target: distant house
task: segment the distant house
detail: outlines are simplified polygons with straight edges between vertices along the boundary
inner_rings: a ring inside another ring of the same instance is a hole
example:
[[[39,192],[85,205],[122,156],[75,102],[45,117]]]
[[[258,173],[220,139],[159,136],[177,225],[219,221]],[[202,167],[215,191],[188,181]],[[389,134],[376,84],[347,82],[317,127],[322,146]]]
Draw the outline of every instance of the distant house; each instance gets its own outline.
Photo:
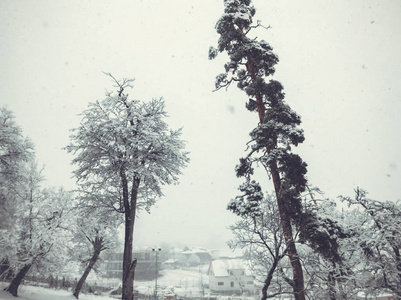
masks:
[[[233,259],[231,260],[215,260],[210,263],[208,271],[209,281],[210,288],[211,292],[223,294],[241,294],[245,292],[254,292],[254,279],[249,269],[244,261],[240,259]]]
[[[137,258],[137,264],[135,270],[135,280],[152,280],[156,278],[156,264],[155,253],[150,250],[145,250],[141,251],[133,251],[133,258]],[[104,260],[105,277],[110,278],[122,278],[123,253],[106,253]],[[158,260],[158,270],[160,270],[161,264]]]
[[[176,269],[178,265],[178,261],[173,258],[172,258],[170,259],[169,259],[163,262],[163,267],[166,269]]]
[[[195,248],[193,249],[189,249],[181,253],[186,257],[189,266],[196,266],[204,264],[209,264],[213,259],[213,257],[209,250],[199,248]]]

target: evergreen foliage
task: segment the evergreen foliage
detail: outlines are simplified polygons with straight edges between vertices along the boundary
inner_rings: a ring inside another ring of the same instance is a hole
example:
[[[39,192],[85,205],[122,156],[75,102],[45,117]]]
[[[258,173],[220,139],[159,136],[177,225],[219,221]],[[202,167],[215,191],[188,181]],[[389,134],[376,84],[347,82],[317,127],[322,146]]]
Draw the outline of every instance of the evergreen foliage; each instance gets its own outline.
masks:
[[[281,83],[272,79],[266,82],[265,78],[274,74],[278,58],[273,52],[273,48],[265,41],[249,37],[252,28],[261,26],[259,22],[256,26],[252,26],[255,10],[250,1],[234,0],[226,0],[224,14],[217,23],[216,30],[220,35],[218,43],[218,52],[226,51],[230,59],[225,65],[225,72],[216,77],[216,89],[228,86],[233,82],[237,82],[237,86],[246,93],[249,99],[246,106],[249,111],[257,111],[261,117],[258,125],[250,134],[251,140],[249,144],[251,150],[247,157],[240,159],[240,164],[236,167],[237,176],[248,177],[253,174],[253,164],[259,163],[269,170],[276,165],[280,176],[280,184],[279,195],[283,200],[285,211],[300,230],[303,239],[309,241],[314,248],[327,258],[339,262],[340,258],[337,252],[337,241],[323,228],[328,228],[333,231],[338,231],[342,230],[336,223],[320,219],[311,211],[307,211],[302,207],[301,196],[306,190],[307,182],[306,176],[307,165],[298,154],[292,152],[292,146],[297,146],[304,141],[303,130],[298,127],[301,123],[301,118],[284,100],[285,95]],[[239,208],[235,207],[234,202],[230,202],[229,209],[240,215]],[[209,51],[209,58],[214,58],[217,54],[216,48]],[[235,199],[241,200],[242,196]]]
[[[256,185],[251,178],[255,164],[262,165],[269,173],[273,181],[285,232],[288,243],[292,238],[291,227],[285,219],[289,218],[300,232],[301,240],[307,241],[309,245],[330,261],[337,263],[341,262],[341,258],[338,252],[337,233],[342,231],[340,227],[336,222],[321,218],[313,211],[302,206],[302,194],[307,190],[307,181],[306,177],[307,165],[300,156],[292,152],[292,147],[297,146],[304,141],[303,130],[299,128],[302,118],[284,101],[285,95],[282,84],[274,79],[266,80],[267,77],[274,75],[275,67],[279,60],[272,47],[265,41],[250,36],[253,28],[263,27],[258,20],[257,25],[253,25],[253,18],[255,14],[255,9],[249,0],[224,0],[224,13],[216,25],[216,30],[220,35],[217,49],[210,47],[209,52],[209,59],[215,58],[220,51],[228,54],[229,60],[224,66],[225,72],[217,76],[215,85],[216,89],[230,86],[234,81],[238,88],[245,92],[248,98],[246,107],[249,111],[258,113],[259,123],[255,129],[250,133],[249,152],[247,156],[240,159],[240,163],[236,168],[237,176],[245,178],[246,182],[239,190],[245,192],[246,197],[241,196],[230,202],[228,209],[241,216],[255,212],[257,206],[255,200],[263,198],[256,195],[260,192],[256,189],[243,188]],[[294,244],[292,256],[297,256]],[[249,210],[246,214],[245,209]]]

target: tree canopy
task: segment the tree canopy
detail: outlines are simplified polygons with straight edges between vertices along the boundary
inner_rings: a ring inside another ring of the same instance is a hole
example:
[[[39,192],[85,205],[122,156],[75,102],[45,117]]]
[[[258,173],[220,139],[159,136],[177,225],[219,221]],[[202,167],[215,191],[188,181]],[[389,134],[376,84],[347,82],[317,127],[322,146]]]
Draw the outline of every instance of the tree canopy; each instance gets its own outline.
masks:
[[[133,236],[135,220],[137,211],[144,208],[148,210],[162,194],[161,185],[178,183],[178,176],[189,161],[188,154],[184,149],[185,143],[181,139],[181,129],[171,131],[164,119],[167,115],[163,98],[153,99],[147,102],[129,99],[129,95],[125,93],[125,89],[132,88],[132,79],[117,80],[110,74],[106,74],[112,78],[118,93],[106,93],[105,100],[89,103],[88,109],[83,112],[81,124],[71,136],[71,143],[66,149],[76,155],[72,162],[79,167],[74,171],[82,196],[80,201],[90,209],[97,210],[102,207],[106,211],[114,211],[120,213],[124,216],[125,236],[123,266],[123,274],[122,299],[131,300],[133,291],[133,283],[136,264],[136,259],[132,260]]]
[[[23,171],[27,163],[34,158],[33,152],[34,146],[30,139],[22,135],[22,130],[16,123],[13,113],[5,107],[0,107],[0,209],[1,213],[0,224],[0,229],[2,229],[10,226],[14,222],[10,222],[12,216],[15,212],[16,197],[23,184],[18,184],[23,181],[24,172]]]
[[[74,172],[81,188],[88,193],[96,195],[99,204],[122,213],[125,209],[122,202],[121,181],[120,175],[122,171],[127,178],[140,178],[138,208],[150,208],[158,197],[162,196],[161,185],[177,183],[179,174],[188,161],[187,154],[184,150],[185,143],[180,139],[182,130],[169,130],[164,120],[167,116],[165,109],[165,103],[162,98],[144,102],[128,99],[128,94],[124,94],[124,89],[130,87],[133,80],[125,79],[119,83],[117,94],[107,93],[105,100],[89,103],[88,109],[83,112],[81,125],[71,135],[71,143],[66,149],[76,155],[73,161],[78,167]]]

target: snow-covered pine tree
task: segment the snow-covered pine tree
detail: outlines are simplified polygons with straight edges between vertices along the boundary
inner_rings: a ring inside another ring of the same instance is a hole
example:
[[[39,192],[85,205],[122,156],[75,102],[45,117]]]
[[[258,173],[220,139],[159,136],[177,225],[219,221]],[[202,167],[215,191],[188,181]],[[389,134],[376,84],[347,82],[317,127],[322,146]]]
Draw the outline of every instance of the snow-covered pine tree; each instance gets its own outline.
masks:
[[[289,258],[293,269],[293,291],[296,299],[305,299],[303,271],[293,237],[293,223],[300,231],[301,237],[310,243],[313,248],[327,258],[335,262],[339,262],[340,258],[337,251],[338,246],[335,238],[329,234],[324,225],[329,223],[333,231],[338,229],[335,223],[323,222],[311,211],[305,210],[302,205],[301,196],[306,190],[307,182],[305,175],[307,171],[307,164],[296,154],[292,152],[292,146],[296,146],[304,141],[303,131],[298,127],[302,120],[285,102],[283,88],[280,82],[272,79],[267,82],[266,78],[274,74],[278,58],[273,52],[272,47],[264,40],[259,41],[256,37],[250,37],[250,32],[262,24],[253,25],[253,18],[256,11],[250,0],[224,0],[224,13],[216,25],[216,30],[220,36],[217,49],[210,47],[209,52],[209,58],[213,60],[219,52],[226,52],[230,59],[224,66],[226,71],[216,77],[216,89],[229,86],[233,82],[237,83],[237,87],[245,92],[249,99],[246,105],[247,109],[258,113],[259,124],[250,134],[252,140],[249,144],[251,150],[245,158],[240,159],[240,164],[236,167],[237,177],[243,177],[247,180],[240,189],[247,197],[236,198],[238,202],[230,202],[229,209],[240,216],[247,207],[252,210],[257,209],[258,202],[263,198],[260,194],[260,186],[251,179],[255,164],[259,164],[265,167],[272,179]],[[245,199],[251,200],[245,203]]]
[[[133,235],[135,220],[138,208],[149,208],[154,204],[156,199],[162,195],[161,185],[174,183],[178,182],[178,176],[189,160],[184,149],[184,143],[181,139],[181,130],[169,130],[164,118],[166,117],[165,106],[163,99],[154,99],[148,102],[141,102],[137,100],[129,100],[128,95],[124,92],[126,88],[131,87],[132,79],[116,80],[111,74],[107,74],[114,80],[117,88],[117,94],[107,93],[105,100],[89,103],[89,108],[83,112],[83,118],[79,127],[71,137],[72,142],[66,149],[76,155],[73,161],[79,168],[74,172],[81,190],[99,200],[97,205],[113,212],[118,212],[124,214],[125,234],[123,265],[122,300],[131,300],[133,293],[133,283],[136,261],[132,259]]]

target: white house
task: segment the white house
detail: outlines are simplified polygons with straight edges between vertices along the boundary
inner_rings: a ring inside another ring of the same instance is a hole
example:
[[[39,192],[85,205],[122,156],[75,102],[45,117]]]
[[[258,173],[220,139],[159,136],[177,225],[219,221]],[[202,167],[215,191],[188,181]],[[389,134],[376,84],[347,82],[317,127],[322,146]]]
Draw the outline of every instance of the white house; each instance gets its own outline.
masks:
[[[210,263],[208,271],[209,279],[209,283],[211,292],[217,293],[230,294],[241,294],[245,292],[254,292],[254,279],[247,265],[243,260],[239,259],[233,259],[231,260],[215,260]]]

